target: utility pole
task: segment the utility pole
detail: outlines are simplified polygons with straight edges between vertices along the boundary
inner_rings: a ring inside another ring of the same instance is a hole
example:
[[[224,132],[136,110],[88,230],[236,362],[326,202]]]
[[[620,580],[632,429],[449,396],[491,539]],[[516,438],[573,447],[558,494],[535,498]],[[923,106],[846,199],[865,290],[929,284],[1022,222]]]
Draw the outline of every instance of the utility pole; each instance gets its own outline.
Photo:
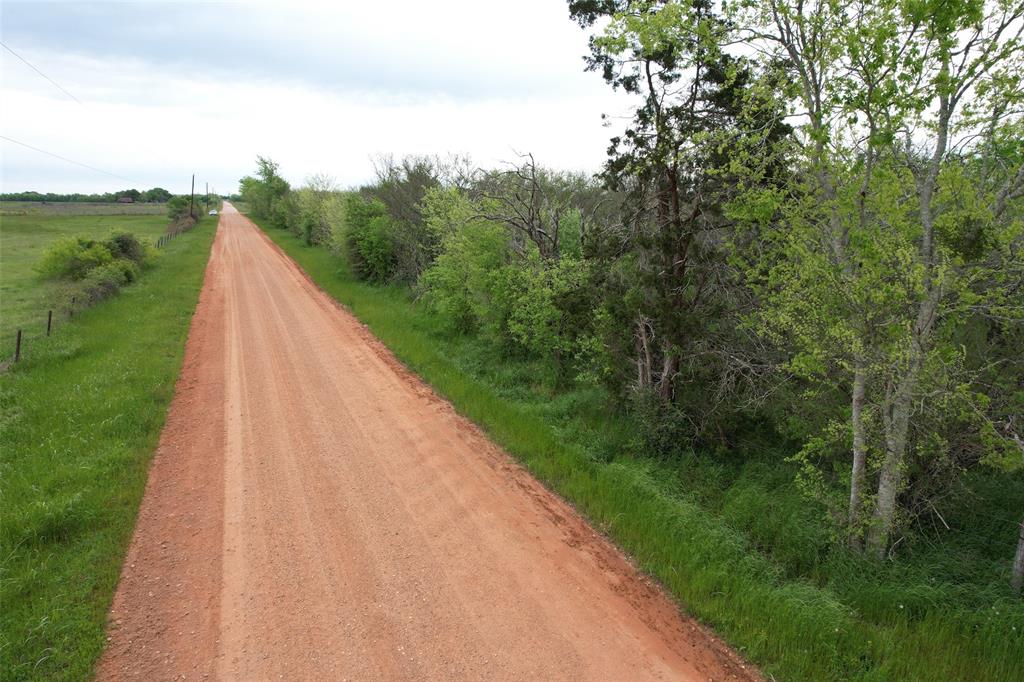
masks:
[[[205,191],[206,203],[206,209],[207,213],[209,211],[210,195],[209,190],[209,186],[208,181],[205,185],[206,193]]]
[[[192,184],[190,198],[190,218],[195,219],[193,208],[194,204],[194,173],[192,176]]]

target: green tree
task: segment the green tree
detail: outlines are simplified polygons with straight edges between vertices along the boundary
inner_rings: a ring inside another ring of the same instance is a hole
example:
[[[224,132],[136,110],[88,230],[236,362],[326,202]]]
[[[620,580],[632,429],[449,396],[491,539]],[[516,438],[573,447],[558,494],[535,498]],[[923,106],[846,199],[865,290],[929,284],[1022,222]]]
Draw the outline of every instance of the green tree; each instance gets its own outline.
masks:
[[[607,328],[606,342],[619,358],[620,369],[611,368],[604,375],[625,377],[627,366],[634,366],[638,393],[655,392],[677,418],[682,407],[693,438],[718,429],[711,426],[727,406],[742,402],[734,395],[740,374],[749,374],[755,363],[736,361],[740,357],[736,313],[743,297],[725,247],[733,238],[734,223],[722,210],[740,182],[736,160],[746,148],[771,143],[789,134],[781,112],[772,102],[781,75],[773,62],[758,68],[751,60],[730,54],[722,47],[729,39],[731,27],[711,1],[691,2],[574,0],[568,4],[573,15],[584,27],[603,21],[604,29],[591,39],[590,69],[599,71],[610,85],[640,99],[625,133],[612,139],[603,176],[608,186],[626,196],[621,219],[596,232],[588,250],[591,256],[605,259],[600,270],[610,296],[604,310],[618,321]],[[777,164],[760,172],[762,184],[784,170]],[[633,327],[629,338],[619,328]]]
[[[1021,22],[1024,5],[1018,1],[812,2],[771,1],[734,7],[735,34],[768,58],[786,63],[793,76],[792,105],[801,123],[797,129],[802,180],[786,194],[762,192],[751,204],[775,206],[774,221],[764,222],[763,257],[757,265],[765,305],[759,316],[764,332],[792,344],[791,372],[821,385],[840,383],[851,395],[845,427],[837,420],[829,438],[811,440],[801,457],[810,474],[819,451],[847,438],[852,442],[848,512],[851,546],[860,548],[862,537],[873,554],[884,557],[899,519],[898,504],[912,458],[927,465],[949,453],[933,426],[952,415],[970,416],[976,434],[992,433],[987,399],[965,368],[973,362],[957,344],[965,325],[981,315],[1015,323],[1020,320],[1021,197],[1024,187],[1021,159]],[[868,475],[877,467],[876,494],[868,495]],[[983,439],[988,448],[999,448],[998,439]]]
[[[343,237],[345,253],[356,275],[364,280],[380,284],[388,283],[394,280],[396,269],[396,264],[393,222],[385,207],[380,201],[367,198],[357,193],[346,195],[344,202],[344,220]]]
[[[300,228],[300,235],[308,245],[319,245],[328,243],[334,230],[334,226],[341,221],[341,198],[333,179],[325,175],[315,175],[307,179],[303,187],[298,190],[296,202],[299,216],[297,223]]]
[[[155,187],[142,193],[142,200],[148,202],[164,203],[168,201],[172,196],[169,191],[160,187]]]
[[[167,207],[167,215],[173,221],[181,220],[189,215],[190,207],[190,198],[182,195],[172,196],[166,203]]]
[[[288,229],[295,227],[297,210],[289,183],[279,173],[279,164],[267,158],[258,155],[256,177],[246,176],[239,181],[242,200],[249,204],[250,209],[255,216],[267,219],[275,228]]]

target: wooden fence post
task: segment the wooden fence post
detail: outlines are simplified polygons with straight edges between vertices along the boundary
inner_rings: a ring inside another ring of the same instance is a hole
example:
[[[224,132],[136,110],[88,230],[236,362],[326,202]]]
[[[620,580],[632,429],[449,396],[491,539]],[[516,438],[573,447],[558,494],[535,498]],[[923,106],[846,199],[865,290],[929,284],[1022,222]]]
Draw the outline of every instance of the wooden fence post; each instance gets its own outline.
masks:
[[[18,328],[16,336],[16,348],[15,352],[14,361],[17,362],[20,360],[21,347],[22,339],[22,330]]]
[[[48,337],[51,335],[52,323],[52,315],[53,311],[49,309],[48,313],[47,326],[46,334]]]

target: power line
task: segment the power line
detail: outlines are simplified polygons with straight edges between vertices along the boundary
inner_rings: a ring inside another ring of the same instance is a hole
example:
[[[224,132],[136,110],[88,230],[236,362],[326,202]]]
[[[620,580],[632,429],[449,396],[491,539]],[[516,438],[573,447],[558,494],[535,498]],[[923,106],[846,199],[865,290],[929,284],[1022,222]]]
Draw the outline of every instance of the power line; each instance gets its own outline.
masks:
[[[26,148],[58,159],[90,170],[134,184],[140,184],[135,181],[97,168],[59,155],[33,146],[6,136],[0,135],[0,139],[17,144]]]
[[[1,46],[28,66],[38,74],[48,81],[62,92],[80,105],[84,104],[76,97],[32,64],[27,60],[0,40],[0,46]]]
[[[62,92],[81,106],[85,108],[85,104],[71,93],[7,45],[1,40],[0,45],[6,50],[16,57]],[[0,136],[4,139],[26,147],[35,151],[52,156],[70,163],[129,182],[135,182],[122,177],[58,155],[6,137]],[[155,152],[146,142],[140,142],[153,156],[159,157],[163,154]]]

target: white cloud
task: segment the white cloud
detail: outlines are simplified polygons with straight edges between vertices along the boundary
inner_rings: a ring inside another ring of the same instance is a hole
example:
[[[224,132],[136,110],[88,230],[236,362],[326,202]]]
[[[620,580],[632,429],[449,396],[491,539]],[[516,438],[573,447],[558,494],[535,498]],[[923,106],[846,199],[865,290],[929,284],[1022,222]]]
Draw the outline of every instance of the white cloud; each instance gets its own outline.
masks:
[[[479,165],[492,165],[529,149],[546,165],[577,170],[598,170],[611,132],[602,126],[600,113],[622,113],[627,102],[607,89],[598,75],[582,71],[587,38],[570,20],[562,3],[529,3],[407,3],[400,5],[347,4],[339,9],[189,4],[184,15],[157,6],[152,19],[167,22],[146,29],[147,42],[127,50],[109,43],[120,31],[143,25],[147,13],[135,5],[119,27],[119,13],[105,6],[88,15],[78,6],[79,31],[67,36],[38,33],[25,7],[10,13],[5,2],[3,40],[85,103],[76,104],[10,54],[3,52],[1,134],[133,180],[127,183],[3,142],[2,191],[101,191],[132,185],[187,191],[190,172],[222,191],[233,191],[239,177],[252,171],[257,152],[275,159],[294,183],[317,171],[332,174],[343,184],[355,184],[370,178],[372,154],[468,152]],[[204,26],[193,38],[188,26]]]

